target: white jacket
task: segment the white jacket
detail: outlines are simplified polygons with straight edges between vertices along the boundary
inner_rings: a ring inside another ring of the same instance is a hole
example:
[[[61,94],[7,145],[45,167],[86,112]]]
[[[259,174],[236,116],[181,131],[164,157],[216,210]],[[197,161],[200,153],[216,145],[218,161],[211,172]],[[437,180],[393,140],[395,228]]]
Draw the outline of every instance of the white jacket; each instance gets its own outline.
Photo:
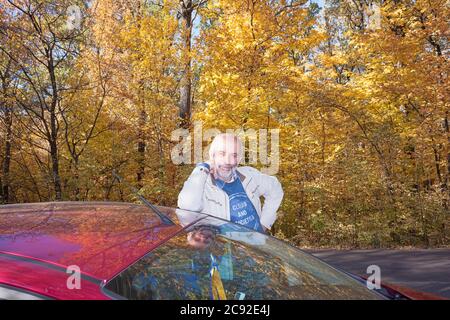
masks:
[[[201,212],[230,221],[229,199],[227,194],[216,185],[213,175],[208,173],[206,169],[201,166],[197,166],[186,181],[178,197],[178,207],[182,209]],[[262,173],[256,169],[248,166],[237,167],[237,173],[241,180],[248,197],[253,204],[260,218],[260,221],[263,226],[270,229],[277,218],[277,211],[281,203],[284,194],[281,185],[276,177],[267,175]],[[261,195],[265,198],[263,207],[261,210]]]

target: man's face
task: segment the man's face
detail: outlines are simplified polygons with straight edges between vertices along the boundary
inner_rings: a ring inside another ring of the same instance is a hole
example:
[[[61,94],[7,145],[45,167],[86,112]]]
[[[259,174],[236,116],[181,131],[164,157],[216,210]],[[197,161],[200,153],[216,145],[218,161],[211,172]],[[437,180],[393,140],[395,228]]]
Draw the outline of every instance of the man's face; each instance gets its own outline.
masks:
[[[229,180],[234,170],[238,165],[239,145],[234,137],[223,137],[220,141],[219,145],[215,151],[213,160],[215,168],[215,172],[218,177],[224,180]]]
[[[213,231],[207,228],[202,228],[199,230],[193,231],[189,233],[188,234],[187,239],[189,244],[195,248],[200,250],[208,248],[213,242],[215,238],[215,235]]]

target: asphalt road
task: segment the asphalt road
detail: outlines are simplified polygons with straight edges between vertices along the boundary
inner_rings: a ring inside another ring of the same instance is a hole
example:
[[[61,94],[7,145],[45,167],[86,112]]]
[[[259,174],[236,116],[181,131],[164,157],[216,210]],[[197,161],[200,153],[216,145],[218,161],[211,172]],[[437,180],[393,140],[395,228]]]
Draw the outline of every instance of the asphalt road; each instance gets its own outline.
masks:
[[[362,275],[368,275],[366,271],[369,265],[379,265],[381,272],[381,282],[382,281],[409,287],[412,289],[439,295],[445,297],[450,298],[450,249],[413,249],[397,250],[377,249],[375,250],[306,250],[317,257],[334,266],[355,274]]]

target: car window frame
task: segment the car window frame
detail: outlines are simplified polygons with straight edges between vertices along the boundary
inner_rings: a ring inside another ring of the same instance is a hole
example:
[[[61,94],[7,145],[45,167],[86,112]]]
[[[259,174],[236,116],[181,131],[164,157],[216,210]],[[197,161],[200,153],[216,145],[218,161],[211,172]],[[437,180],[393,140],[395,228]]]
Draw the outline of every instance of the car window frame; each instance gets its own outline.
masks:
[[[0,300],[54,300],[54,299],[48,296],[28,290],[9,284],[0,283]],[[10,293],[14,293],[13,294],[17,295],[17,297],[11,298],[9,298],[5,295]]]

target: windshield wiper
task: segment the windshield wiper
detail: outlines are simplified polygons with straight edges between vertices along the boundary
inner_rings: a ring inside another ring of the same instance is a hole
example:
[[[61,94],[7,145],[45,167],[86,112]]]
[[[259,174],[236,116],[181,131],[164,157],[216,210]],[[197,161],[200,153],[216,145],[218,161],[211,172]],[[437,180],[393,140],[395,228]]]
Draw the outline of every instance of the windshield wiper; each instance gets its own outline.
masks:
[[[121,183],[123,183],[131,189],[134,195],[136,195],[140,200],[142,202],[153,211],[155,212],[164,224],[169,225],[175,225],[175,223],[166,215],[159,210],[156,206],[151,203],[140,194],[139,193],[137,189],[129,184],[113,170],[112,173],[115,178]]]

